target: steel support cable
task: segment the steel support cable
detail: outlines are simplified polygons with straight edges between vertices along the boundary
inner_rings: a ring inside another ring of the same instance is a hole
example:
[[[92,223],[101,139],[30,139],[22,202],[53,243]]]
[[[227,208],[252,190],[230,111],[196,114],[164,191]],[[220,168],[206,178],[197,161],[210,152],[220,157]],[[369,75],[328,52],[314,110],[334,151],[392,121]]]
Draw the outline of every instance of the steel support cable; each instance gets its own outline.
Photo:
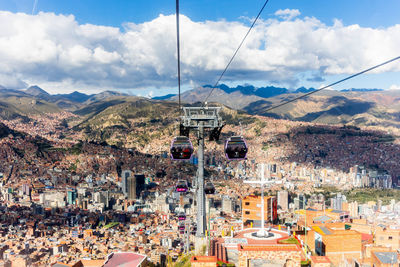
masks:
[[[328,88],[332,86],[336,85],[350,79],[375,69],[400,59],[400,56],[399,56],[369,68],[340,80],[323,87],[318,89],[317,90],[306,93],[300,96],[284,102],[275,106],[266,109],[265,112],[267,112],[285,105],[291,103],[300,99]]]
[[[179,35],[180,37],[179,30],[179,0],[176,0],[176,21],[177,39],[177,59],[178,77],[178,112],[180,112],[181,104],[181,86],[180,67],[180,40]]]
[[[266,0],[264,4],[259,12],[257,16],[254,20],[252,24],[249,28],[247,32],[236,50],[228,63],[217,81],[212,89],[208,95],[205,99],[203,103],[203,107],[211,95],[218,84],[226,72],[233,60],[237,54],[239,50],[242,46],[247,37],[257,21],[265,7],[269,1],[270,0]]]

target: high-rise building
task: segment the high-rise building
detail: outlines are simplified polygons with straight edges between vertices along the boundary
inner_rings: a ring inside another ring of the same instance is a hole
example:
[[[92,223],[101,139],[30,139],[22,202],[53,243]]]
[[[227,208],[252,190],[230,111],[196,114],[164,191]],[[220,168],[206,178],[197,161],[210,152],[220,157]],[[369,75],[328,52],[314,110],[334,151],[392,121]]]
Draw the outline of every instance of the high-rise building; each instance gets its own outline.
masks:
[[[356,201],[349,203],[349,212],[351,217],[354,218],[358,218],[359,214],[358,213],[358,202]]]
[[[280,191],[279,191],[277,196],[278,206],[280,206],[281,209],[285,211],[288,210],[288,191],[284,190]]]
[[[271,164],[270,167],[270,172],[273,174],[277,173],[277,165],[275,164]]]
[[[338,193],[335,198],[331,198],[331,208],[335,210],[343,210],[343,204],[348,202],[347,201],[346,196],[341,194],[342,193]]]
[[[22,185],[22,191],[23,195],[25,195],[29,196],[30,194],[30,188],[29,184],[25,183]]]
[[[137,198],[136,189],[136,177],[134,176],[132,176],[127,178],[127,196],[129,200],[135,200]]]
[[[228,196],[223,196],[222,199],[222,211],[226,213],[232,213],[234,210],[234,203],[230,197]]]
[[[306,197],[303,194],[299,194],[298,196],[293,199],[294,203],[295,210],[296,209],[305,209],[306,207],[307,201]]]
[[[146,181],[145,175],[141,174],[135,174],[134,177],[135,177],[136,185],[136,197],[138,197],[142,194],[141,193],[145,188],[145,179]]]
[[[306,197],[302,194],[301,194],[297,197],[299,197],[299,205],[300,209],[305,209],[306,207],[307,202]]]
[[[129,170],[123,170],[121,176],[122,176],[121,187],[123,193],[126,197],[128,191],[127,186],[128,186],[127,179],[132,176],[132,172]]]
[[[75,189],[71,189],[67,191],[67,201],[68,205],[75,205],[76,203],[77,195],[77,191]]]
[[[98,191],[100,192],[95,192],[93,195],[93,199],[95,203],[100,203],[104,204],[104,207],[107,208],[109,207],[109,191]]]

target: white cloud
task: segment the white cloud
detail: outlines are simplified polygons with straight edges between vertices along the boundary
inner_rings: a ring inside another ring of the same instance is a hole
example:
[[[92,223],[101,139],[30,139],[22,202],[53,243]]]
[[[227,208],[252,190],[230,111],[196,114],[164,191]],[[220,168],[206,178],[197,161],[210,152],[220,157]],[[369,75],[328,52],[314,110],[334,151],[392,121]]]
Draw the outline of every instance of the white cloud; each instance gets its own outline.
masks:
[[[296,17],[300,15],[300,11],[296,9],[285,9],[283,10],[279,10],[275,12],[275,15],[280,17],[286,20],[291,20],[291,19]]]
[[[390,86],[389,89],[390,90],[400,90],[400,85],[398,85],[394,84]]]
[[[154,94],[154,92],[152,91],[150,91],[147,96],[147,98],[152,98]]]
[[[0,73],[0,89],[3,85],[4,88],[13,89],[24,89],[29,85],[21,79],[16,76],[17,75],[10,74],[8,75]]]
[[[176,39],[175,16],[161,16],[151,21],[140,24],[127,23],[123,29],[90,24],[80,25],[74,17],[42,12],[33,16],[25,14],[0,11],[0,85],[6,85],[9,76],[8,84],[19,87],[25,83],[41,85],[48,91],[56,90],[45,86],[53,86],[58,90],[83,90],[161,88],[177,87]],[[281,10],[276,12],[276,16],[283,17],[283,21],[276,17],[268,20],[259,20],[224,76],[223,82],[262,80],[277,83],[296,83],[298,73],[308,71],[321,71],[320,75],[349,74],[357,72],[398,55],[400,44],[400,24],[385,28],[364,28],[357,25],[345,25],[337,19],[331,27],[314,18],[297,18],[301,13],[297,10]],[[216,21],[195,22],[181,15],[181,61],[182,83],[201,85],[214,83],[221,73],[248,29],[248,25],[238,22]],[[374,72],[400,71],[400,63],[392,63]]]

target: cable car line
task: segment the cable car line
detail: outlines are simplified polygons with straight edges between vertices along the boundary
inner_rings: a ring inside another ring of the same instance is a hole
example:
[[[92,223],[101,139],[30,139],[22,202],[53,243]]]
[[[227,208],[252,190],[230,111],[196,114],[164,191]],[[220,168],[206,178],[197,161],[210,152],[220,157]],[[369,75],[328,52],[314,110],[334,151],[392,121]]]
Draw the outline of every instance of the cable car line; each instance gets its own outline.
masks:
[[[35,15],[38,2],[38,0],[35,0],[33,6],[32,10],[32,14],[30,15]]]
[[[179,0],[176,0],[176,21],[177,39],[177,62],[178,80],[178,113],[180,112],[181,104],[181,86],[180,67],[180,40],[179,35],[180,37],[179,30]]]
[[[266,109],[265,112],[267,112],[285,105],[296,101],[300,99],[305,97],[323,90],[343,82],[370,71],[385,65],[400,59],[400,56],[399,56],[369,68],[340,80],[323,87],[318,89],[314,91],[309,92],[302,95],[286,101],[275,106]]]
[[[247,37],[257,21],[265,7],[269,1],[270,0],[266,0],[266,1],[262,7],[258,14],[254,20],[252,24],[249,28],[247,32],[236,50],[228,63],[223,71],[212,89],[208,95],[203,102],[203,107],[211,95],[218,84],[222,78],[232,62],[239,50],[242,46]]]

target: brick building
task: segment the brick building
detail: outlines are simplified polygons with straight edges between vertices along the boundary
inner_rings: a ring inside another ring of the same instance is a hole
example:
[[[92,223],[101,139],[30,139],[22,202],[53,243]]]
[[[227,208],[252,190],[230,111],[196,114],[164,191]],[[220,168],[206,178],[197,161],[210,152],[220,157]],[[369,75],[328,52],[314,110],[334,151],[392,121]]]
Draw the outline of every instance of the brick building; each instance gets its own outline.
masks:
[[[303,250],[300,245],[294,244],[289,244],[281,241],[289,238],[290,237],[287,232],[273,228],[271,230],[272,236],[268,238],[258,238],[253,235],[258,229],[254,229],[248,228],[241,231],[235,232],[234,236],[230,238],[217,238],[212,240],[210,246],[209,255],[216,256],[219,262],[220,261],[232,263],[236,266],[248,267],[249,266],[300,266],[301,261],[305,260],[305,255]]]
[[[307,233],[307,243],[311,250],[316,252],[315,253],[320,256],[328,256],[334,265],[337,265],[341,262],[346,258],[362,258],[362,236],[359,232],[352,230],[336,230],[323,226],[314,226],[310,228],[313,229]]]
[[[242,220],[245,226],[250,227],[251,223],[253,224],[253,227],[261,227],[261,196],[249,195],[242,199]],[[277,201],[276,197],[270,196],[264,196],[264,209],[265,213],[264,215],[265,221],[269,222],[273,222],[277,220]]]
[[[394,250],[399,250],[400,248],[400,229],[392,229],[377,227],[376,231],[375,232],[375,241],[376,245],[381,246],[389,246]]]
[[[302,251],[300,247],[294,244],[287,244],[285,245],[239,245],[238,264],[236,265],[240,267],[259,266],[260,262],[264,267],[266,264],[272,266],[285,266],[289,267],[300,266],[303,256]]]

